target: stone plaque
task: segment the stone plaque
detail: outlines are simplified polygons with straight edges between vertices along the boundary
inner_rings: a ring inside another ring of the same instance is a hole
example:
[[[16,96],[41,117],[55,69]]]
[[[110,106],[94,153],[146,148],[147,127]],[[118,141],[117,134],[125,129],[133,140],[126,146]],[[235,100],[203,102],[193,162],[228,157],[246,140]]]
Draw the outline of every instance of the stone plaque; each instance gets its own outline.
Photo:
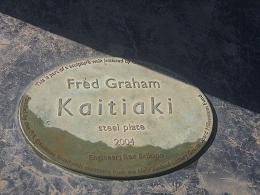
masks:
[[[34,80],[21,98],[19,109],[19,119],[22,131],[29,142],[42,156],[54,163],[68,169],[87,175],[108,178],[141,178],[160,174],[173,169],[192,158],[199,152],[208,140],[212,130],[213,120],[211,108],[206,98],[199,89],[164,73],[143,66],[124,59],[110,57],[105,58],[88,59],[69,64],[62,65],[48,72]]]

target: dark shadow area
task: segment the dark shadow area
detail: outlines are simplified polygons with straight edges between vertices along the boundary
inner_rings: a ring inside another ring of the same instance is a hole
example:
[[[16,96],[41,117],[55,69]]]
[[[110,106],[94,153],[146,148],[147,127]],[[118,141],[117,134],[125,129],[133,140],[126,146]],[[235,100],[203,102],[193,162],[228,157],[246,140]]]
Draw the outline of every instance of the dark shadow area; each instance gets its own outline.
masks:
[[[229,102],[256,112],[260,113],[260,70],[260,61],[260,1],[252,0],[245,1],[239,0],[227,1],[207,0],[196,1],[190,0],[176,1],[172,0],[158,1],[146,1],[142,0],[134,1],[89,1],[81,0],[77,1],[69,0],[28,0],[24,1],[14,0],[0,0],[0,12],[19,19],[48,31],[78,42],[97,50],[112,55],[135,60],[139,60],[158,65],[171,70],[209,94]]]

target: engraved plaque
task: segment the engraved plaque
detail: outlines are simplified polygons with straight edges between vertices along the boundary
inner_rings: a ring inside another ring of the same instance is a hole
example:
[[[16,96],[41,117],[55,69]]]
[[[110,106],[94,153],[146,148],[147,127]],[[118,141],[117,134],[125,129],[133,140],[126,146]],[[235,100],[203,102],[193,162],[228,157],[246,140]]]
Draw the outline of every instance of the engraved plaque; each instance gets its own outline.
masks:
[[[59,66],[34,80],[25,92],[21,99],[19,109],[19,120],[23,133],[31,145],[44,157],[54,163],[71,170],[87,175],[108,178],[140,178],[159,174],[172,169],[190,159],[199,152],[208,140],[212,130],[213,120],[211,108],[206,98],[199,89],[193,86],[168,75],[142,66],[124,59],[108,57],[104,58],[89,59]]]

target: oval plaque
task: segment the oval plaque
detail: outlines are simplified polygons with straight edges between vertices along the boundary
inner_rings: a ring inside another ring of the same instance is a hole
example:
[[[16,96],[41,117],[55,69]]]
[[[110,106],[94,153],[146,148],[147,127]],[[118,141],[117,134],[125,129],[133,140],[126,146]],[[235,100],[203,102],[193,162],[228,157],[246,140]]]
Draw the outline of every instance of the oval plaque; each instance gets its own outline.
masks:
[[[92,176],[111,178],[121,178],[144,177],[159,174],[174,168],[190,159],[199,152],[208,140],[212,130],[213,122],[212,112],[209,103],[200,90],[175,78],[124,59],[111,57],[90,59],[60,66],[37,78],[27,89],[20,101],[19,118],[21,128],[26,138],[39,153],[52,162],[68,169]]]

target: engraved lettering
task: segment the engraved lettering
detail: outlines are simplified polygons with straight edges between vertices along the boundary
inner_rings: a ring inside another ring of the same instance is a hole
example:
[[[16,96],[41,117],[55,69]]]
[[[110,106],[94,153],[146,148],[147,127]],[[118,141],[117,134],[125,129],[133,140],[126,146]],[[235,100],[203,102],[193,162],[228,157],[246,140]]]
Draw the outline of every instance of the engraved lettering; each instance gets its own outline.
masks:
[[[123,111],[122,109],[122,114],[125,115],[126,113],[126,105],[125,101],[127,100],[123,99],[122,98],[123,104],[122,102],[122,107]]]
[[[98,78],[97,80],[96,78],[96,80],[91,83],[93,84],[91,84],[93,88],[99,88]]]
[[[82,104],[80,107],[80,114],[85,115],[91,115],[91,104],[89,103],[84,103],[86,104]],[[84,111],[85,106],[87,109],[87,111]]]
[[[115,115],[118,113],[114,112],[114,107],[116,104],[112,101],[111,100],[109,104],[108,102],[108,105],[110,109],[110,114]]]
[[[149,85],[149,88],[160,88],[160,83],[157,81],[148,81]]]
[[[90,83],[86,81],[86,77],[83,83],[83,87],[87,89],[91,88],[90,87]]]
[[[74,79],[67,79],[68,89],[71,89],[71,85],[75,84],[74,83]]]
[[[108,88],[116,88],[117,86],[115,82],[113,82],[113,81],[115,81],[115,79],[111,78],[106,80],[106,85]],[[111,82],[112,81],[112,82]]]
[[[169,114],[172,114],[172,109],[173,111],[172,105],[171,98],[168,98],[168,102]]]
[[[127,80],[123,81],[121,80],[117,80],[113,78],[110,78],[105,81],[105,85],[109,88],[116,88],[120,89],[123,88],[127,89],[132,88],[151,88],[158,89],[160,88],[160,84],[159,81],[139,81],[134,78],[131,78],[131,80]]]
[[[98,115],[102,115],[102,99],[99,99],[98,110]]]
[[[160,114],[164,114],[163,113],[158,107],[160,106],[161,102],[159,102],[155,105],[154,97],[151,97],[151,108],[152,114],[155,114],[155,111],[159,112]]]
[[[136,103],[135,103],[133,107],[133,111],[137,114],[144,114],[144,102],[138,102]],[[139,106],[139,111],[138,109]]]
[[[67,99],[67,100],[63,105],[62,98],[59,98],[58,114],[58,116],[60,116],[62,115],[62,109],[64,109],[70,116],[74,116],[73,115],[65,106],[71,101],[71,98]]]

